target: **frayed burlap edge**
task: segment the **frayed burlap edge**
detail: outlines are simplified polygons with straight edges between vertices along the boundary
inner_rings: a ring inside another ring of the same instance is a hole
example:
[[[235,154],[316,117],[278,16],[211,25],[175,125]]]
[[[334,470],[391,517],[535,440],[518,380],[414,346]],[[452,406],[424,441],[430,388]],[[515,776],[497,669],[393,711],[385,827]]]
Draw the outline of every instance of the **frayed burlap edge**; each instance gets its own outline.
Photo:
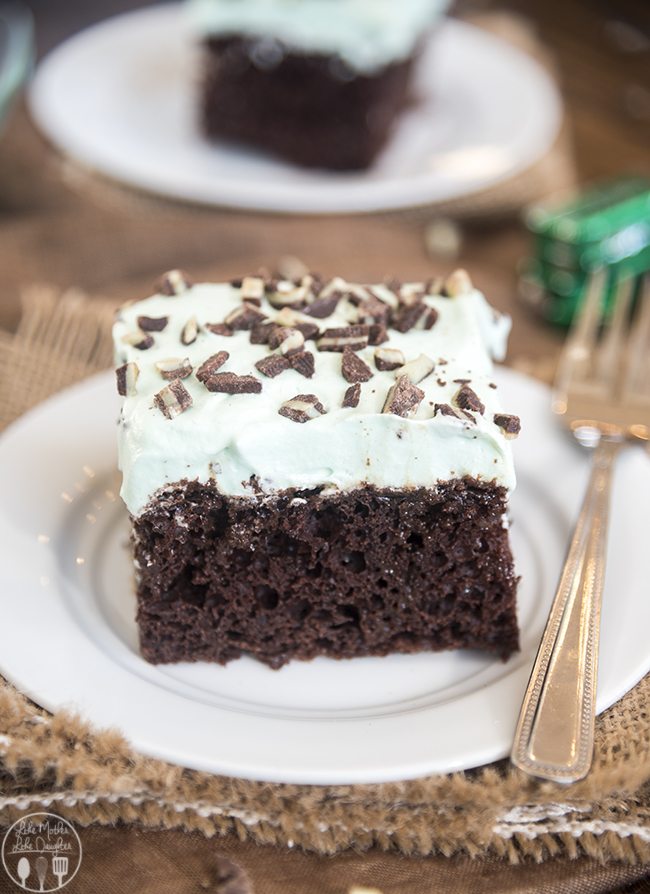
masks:
[[[552,857],[585,855],[602,860],[614,859],[630,863],[650,861],[650,675],[598,719],[594,765],[588,779],[567,787],[533,781],[504,762],[466,772],[397,783],[353,786],[301,786],[272,784],[214,776],[174,766],[136,754],[118,732],[94,730],[80,718],[66,712],[48,715],[4,681],[0,681],[0,824],[10,822],[32,809],[49,808],[81,825],[93,823],[138,822],[149,828],[181,828],[215,836],[233,833],[260,843],[300,847],[328,855],[346,848],[366,849],[373,845],[407,854],[466,854],[473,857],[495,854],[515,863],[525,856],[541,861]],[[59,293],[41,286],[23,295],[24,314],[17,334],[0,334],[0,424],[5,424],[57,389],[109,365],[112,306],[98,299],[89,304],[79,292]]]

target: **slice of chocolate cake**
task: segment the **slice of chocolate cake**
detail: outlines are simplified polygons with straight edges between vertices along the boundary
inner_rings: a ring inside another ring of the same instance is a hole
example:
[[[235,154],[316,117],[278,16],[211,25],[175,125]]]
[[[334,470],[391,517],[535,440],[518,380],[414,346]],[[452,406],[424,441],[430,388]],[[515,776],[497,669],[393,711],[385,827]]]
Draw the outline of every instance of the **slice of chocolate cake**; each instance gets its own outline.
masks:
[[[132,519],[141,649],[150,662],[205,660],[223,663],[246,653],[276,668],[292,659],[326,655],[338,658],[463,647],[484,649],[505,658],[517,648],[516,583],[506,524],[507,497],[515,482],[509,440],[518,433],[519,419],[502,411],[492,380],[492,357],[502,357],[510,323],[492,310],[464,271],[455,271],[444,282],[362,285],[307,275],[296,281],[250,276],[229,284],[191,284],[185,274],[175,270],[163,277],[154,296],[122,308],[114,328],[118,391],[124,397],[119,422],[119,458],[123,476],[122,495]]]
[[[386,143],[394,121],[409,101],[409,83],[419,47],[447,4],[445,0],[239,0],[189,0],[189,15],[203,47],[201,86],[201,115],[204,132],[211,138],[227,139],[257,147],[301,165],[343,170],[367,168]]]

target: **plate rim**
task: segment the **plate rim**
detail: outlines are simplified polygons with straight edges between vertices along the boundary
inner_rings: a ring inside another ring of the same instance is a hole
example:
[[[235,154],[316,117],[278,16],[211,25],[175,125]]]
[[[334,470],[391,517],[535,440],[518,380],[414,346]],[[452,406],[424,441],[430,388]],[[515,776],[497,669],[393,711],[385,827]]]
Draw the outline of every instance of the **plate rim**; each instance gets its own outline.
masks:
[[[365,214],[423,208],[461,199],[465,201],[528,170],[549,151],[559,133],[563,115],[563,105],[557,84],[538,60],[518,47],[475,25],[452,17],[444,16],[429,40],[438,39],[437,29],[446,28],[491,48],[493,54],[505,55],[526,70],[528,79],[536,84],[537,98],[544,97],[543,106],[547,117],[545,137],[531,140],[528,149],[505,171],[475,179],[466,189],[458,183],[432,191],[431,177],[424,174],[413,177],[395,177],[380,181],[364,180],[352,174],[346,184],[316,184],[318,198],[310,197],[302,181],[291,187],[289,197],[279,197],[272,184],[256,183],[249,189],[241,179],[233,184],[228,176],[219,181],[219,194],[207,192],[199,183],[164,181],[151,171],[135,170],[122,158],[107,159],[96,146],[90,151],[58,113],[52,113],[46,89],[49,73],[66,54],[108,29],[141,19],[180,15],[182,4],[173,3],[141,8],[111,16],[70,37],[52,50],[41,60],[28,90],[28,104],[33,120],[46,137],[64,156],[72,159],[92,174],[97,174],[116,184],[136,189],[146,194],[205,207],[240,209],[287,215],[302,214],[308,215]],[[340,197],[343,190],[354,198],[350,201]],[[310,172],[296,168],[308,177]],[[282,170],[287,166],[277,162]]]

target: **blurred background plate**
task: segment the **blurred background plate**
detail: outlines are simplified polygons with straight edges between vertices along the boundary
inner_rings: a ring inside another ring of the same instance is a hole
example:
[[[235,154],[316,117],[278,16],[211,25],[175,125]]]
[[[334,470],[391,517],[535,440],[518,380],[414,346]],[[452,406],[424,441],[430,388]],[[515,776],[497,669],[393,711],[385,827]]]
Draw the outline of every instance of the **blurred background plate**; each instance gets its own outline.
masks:
[[[8,4],[0,4],[0,128],[9,110],[12,102],[24,80],[32,64],[33,43],[32,36],[33,29],[31,15],[27,9],[17,2]]]
[[[410,207],[457,198],[498,183],[531,166],[550,149],[561,124],[561,101],[552,80],[532,58],[476,27],[451,19],[444,20],[425,48],[416,77],[417,104],[401,118],[389,145],[369,172],[348,174],[303,170],[251,151],[206,142],[198,130],[196,95],[199,56],[179,3],[125,13],[88,29],[59,46],[41,63],[30,91],[30,108],[39,127],[62,151],[91,169],[130,185],[165,196],[204,204],[287,212],[359,212]]]

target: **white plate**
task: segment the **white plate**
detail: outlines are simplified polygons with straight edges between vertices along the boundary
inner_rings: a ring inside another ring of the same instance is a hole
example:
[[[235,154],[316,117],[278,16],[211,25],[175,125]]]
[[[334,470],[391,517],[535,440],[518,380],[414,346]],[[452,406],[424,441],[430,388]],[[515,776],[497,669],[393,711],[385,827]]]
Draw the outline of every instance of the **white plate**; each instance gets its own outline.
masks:
[[[417,73],[418,106],[402,117],[392,140],[373,168],[365,173],[340,174],[303,170],[247,150],[210,144],[201,137],[196,118],[198,57],[178,3],[126,13],[88,29],[53,51],[40,66],[30,92],[31,113],[46,135],[62,150],[91,168],[118,180],[166,196],[203,203],[289,212],[354,212],[407,207],[451,199],[491,185],[531,165],[546,152],[558,132],[562,106],[554,84],[542,68],[529,57],[482,30],[454,20],[445,20],[428,44]]]
[[[586,477],[587,459],[550,419],[548,389],[509,370],[498,371],[506,408],[523,416],[524,428],[516,447],[519,484],[512,501],[514,553],[522,580],[518,599],[523,651],[505,664],[481,654],[457,652],[338,661],[327,659],[292,663],[277,672],[246,657],[223,667],[202,663],[152,667],[138,656],[125,510],[116,496],[115,431],[117,405],[112,374],[103,374],[60,394],[24,417],[0,438],[0,540],[3,558],[0,580],[0,672],[50,711],[69,705],[99,726],[118,727],[141,752],[193,768],[262,780],[326,784],[397,780],[480,765],[508,754],[519,706]],[[647,598],[647,532],[650,528],[650,462],[638,448],[622,456],[616,484],[603,622],[598,709],[603,710],[633,686],[650,668],[650,602]]]

